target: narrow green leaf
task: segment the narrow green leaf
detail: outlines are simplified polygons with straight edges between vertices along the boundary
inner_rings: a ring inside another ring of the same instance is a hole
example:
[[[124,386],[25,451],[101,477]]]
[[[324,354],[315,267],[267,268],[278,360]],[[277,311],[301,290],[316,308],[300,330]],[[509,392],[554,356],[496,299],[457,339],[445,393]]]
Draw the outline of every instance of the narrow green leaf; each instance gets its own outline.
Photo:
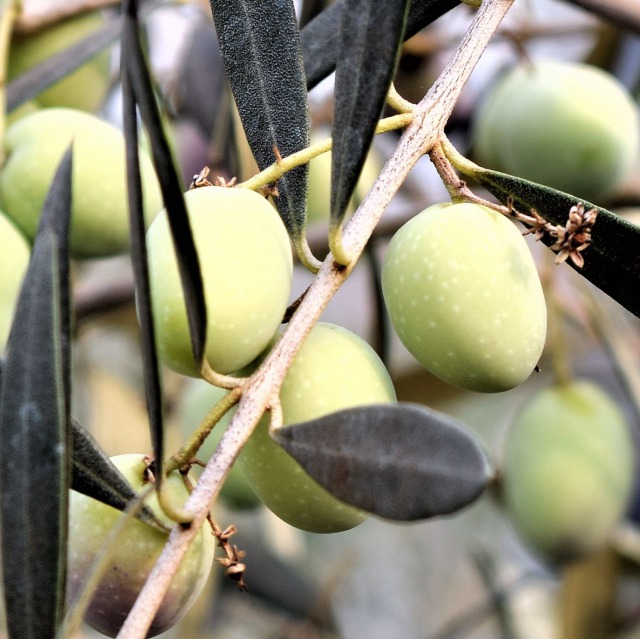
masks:
[[[20,294],[7,347],[0,398],[0,466],[2,566],[8,634],[10,638],[49,639],[54,636],[64,613],[68,492],[70,480],[70,323],[68,233],[71,204],[72,154],[68,150],[59,166],[45,202],[29,265]]]
[[[71,486],[73,490],[84,494],[120,510],[124,511],[137,496],[134,490],[93,438],[76,420],[72,419],[71,423],[72,431],[72,449],[73,449]],[[166,533],[168,528],[154,515],[152,510],[145,506],[139,510],[136,516],[142,521]]]
[[[70,47],[50,57],[9,83],[7,87],[7,112],[10,112],[25,102],[36,97],[45,89],[67,76],[118,39],[120,35],[122,21],[118,18],[114,18],[94,33]]]
[[[584,264],[580,269],[570,259],[566,262],[583,276],[634,314],[640,316],[640,228],[609,211],[577,197],[520,178],[479,167],[469,174],[505,205],[511,200],[517,210],[527,214],[533,209],[546,220],[555,225],[565,226],[571,208],[580,203],[587,209],[597,209],[597,217],[591,233],[591,244],[582,253]],[[541,240],[548,246],[554,243],[555,239],[545,234]]]
[[[153,160],[159,180],[175,247],[188,316],[192,348],[196,362],[202,361],[206,339],[206,309],[202,281],[198,258],[190,227],[180,179],[175,166],[171,149],[163,128],[150,74],[140,40],[139,31],[138,0],[125,0],[123,9],[124,19],[122,38],[123,53],[123,68],[127,74],[140,115],[148,136]]]
[[[301,45],[307,84],[309,90],[315,86],[335,69],[338,55],[339,27],[343,8],[349,0],[337,0],[302,29],[301,34]],[[459,0],[412,0],[408,16],[404,38],[408,39],[423,28],[455,7],[460,4]]]
[[[298,28],[292,0],[211,0],[211,8],[226,71],[247,139],[259,168],[264,169],[277,160],[277,153],[284,157],[301,150],[309,145],[309,116]],[[306,223],[306,202],[308,166],[304,165],[294,169],[278,180],[277,186],[278,194],[274,200],[288,231],[295,243],[303,236]]]
[[[341,13],[335,83],[334,114],[332,132],[331,226],[335,230],[341,225],[367,155],[395,70],[404,33],[409,4],[409,0],[395,0],[384,3],[367,0],[346,0]]]
[[[341,500],[377,515],[394,520],[409,521],[451,513],[470,503],[480,495],[490,480],[491,468],[485,453],[463,423],[418,404],[401,403],[362,406],[333,413],[311,421],[281,428],[272,433],[273,439],[295,458],[314,479]]]

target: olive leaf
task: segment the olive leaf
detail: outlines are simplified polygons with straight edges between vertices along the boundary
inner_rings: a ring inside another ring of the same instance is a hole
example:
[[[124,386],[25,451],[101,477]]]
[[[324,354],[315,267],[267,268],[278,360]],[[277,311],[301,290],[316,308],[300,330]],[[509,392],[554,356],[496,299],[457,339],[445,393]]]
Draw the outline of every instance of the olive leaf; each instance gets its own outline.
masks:
[[[346,0],[341,13],[335,83],[334,113],[332,133],[331,229],[340,227],[363,166],[378,123],[395,70],[404,33],[409,4],[409,0],[395,0],[385,3],[370,2],[370,0]]]
[[[533,210],[551,224],[565,227],[572,207],[580,205],[587,211],[594,209],[597,214],[591,230],[591,243],[582,253],[584,264],[581,268],[571,260],[567,260],[571,267],[634,314],[640,317],[640,251],[640,228],[607,210],[575,196],[510,175],[474,166],[474,170],[466,172],[504,204],[511,204],[522,213],[528,214]],[[553,245],[556,239],[545,232],[541,239],[548,246]]]
[[[263,0],[256,2],[245,0],[210,0],[211,8],[225,68],[247,139],[259,168],[263,170],[278,159],[303,149],[309,145],[309,116],[298,28],[292,0]],[[274,200],[289,233],[297,247],[306,227],[307,164],[287,172],[277,183],[277,195]]]
[[[7,627],[10,639],[21,637],[48,639],[54,636],[64,613],[68,498],[70,478],[70,359],[69,228],[71,197],[72,152],[68,150],[60,163],[45,201],[28,268],[16,307],[6,351],[0,400],[0,444],[1,546]]]
[[[71,423],[72,431],[72,474],[71,485],[72,489],[102,502],[119,510],[124,511],[138,496],[129,483],[115,466],[93,438],[76,420],[72,419]],[[167,527],[154,514],[150,508],[144,506],[135,513],[138,519],[166,533]]]
[[[314,479],[341,500],[371,513],[393,520],[410,521],[451,513],[474,501],[483,491],[489,482],[492,474],[491,466],[485,452],[465,425],[457,420],[418,404],[400,403],[361,406],[333,413],[308,422],[282,427],[270,434]]]
[[[124,3],[124,20],[122,32],[123,55],[123,111],[127,158],[127,174],[132,254],[142,338],[141,343],[145,376],[146,398],[155,459],[161,464],[164,457],[164,437],[162,395],[153,321],[142,200],[142,191],[138,151],[136,103],[139,108],[142,120],[146,128],[151,148],[152,157],[159,180],[176,254],[188,317],[192,351],[196,362],[202,362],[206,339],[206,309],[201,271],[180,182],[168,141],[164,133],[149,71],[139,37],[137,0],[129,0]],[[157,473],[159,490],[162,473]]]
[[[301,32],[301,47],[308,90],[315,86],[335,69],[338,56],[339,29],[343,10],[348,0],[337,0],[304,27]],[[409,10],[404,38],[407,39],[435,20],[443,15],[459,4],[459,0],[412,0]]]

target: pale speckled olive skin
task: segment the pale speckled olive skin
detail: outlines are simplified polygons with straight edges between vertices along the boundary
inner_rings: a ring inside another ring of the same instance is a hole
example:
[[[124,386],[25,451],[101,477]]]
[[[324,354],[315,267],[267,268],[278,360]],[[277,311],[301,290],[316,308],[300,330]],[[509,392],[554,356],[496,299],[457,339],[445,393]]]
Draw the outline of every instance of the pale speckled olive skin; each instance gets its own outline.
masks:
[[[533,259],[519,230],[510,220],[486,207],[468,203],[434,205],[420,213],[404,225],[391,240],[383,262],[382,283],[385,302],[393,325],[402,342],[417,360],[433,374],[449,384],[477,392],[502,392],[519,385],[530,375],[539,360],[546,338],[546,307],[543,292]]]
[[[213,368],[220,373],[233,373],[247,365],[263,351],[276,332],[283,318],[290,293],[292,273],[292,250],[286,230],[274,207],[263,197],[248,189],[216,187],[201,187],[185,193],[185,201],[202,271],[208,324],[205,356]],[[192,357],[185,305],[166,214],[163,210],[148,230],[147,237],[154,316],[160,357],[166,365],[177,372],[195,377],[201,376]]]
[[[72,199],[72,214],[70,241],[72,255],[79,258],[102,257],[125,252],[129,246],[129,221],[124,136],[117,127],[93,115],[75,109],[53,108],[39,110],[16,121],[7,131],[4,141],[7,158],[0,175],[0,205],[29,238],[33,238],[37,230],[43,204],[59,162],[73,140]],[[140,157],[144,199],[144,213],[147,225],[163,206],[158,182],[149,156],[141,148]]]
[[[23,234],[18,230],[13,222],[0,212],[0,354],[4,351],[10,331],[16,305],[23,279],[29,263],[31,248]]]
[[[395,391],[388,373],[377,355],[364,340],[342,327],[320,322],[312,330],[289,369],[280,392],[284,427],[306,421],[343,409],[361,405],[396,401]],[[269,420],[263,417],[238,459],[256,492],[268,508],[284,521],[297,528],[314,533],[332,533],[350,529],[362,523],[368,514],[337,499],[311,478],[294,459],[273,441],[269,435]]]
[[[545,389],[530,400],[519,414],[507,436],[503,464],[503,497],[507,513],[525,543],[533,550],[552,562],[561,562],[595,551],[604,546],[611,530],[624,514],[633,487],[634,469],[633,443],[624,416],[614,402],[601,388],[591,381],[577,380],[567,385]]]
[[[474,152],[480,164],[564,191],[585,199],[598,202],[607,195],[628,175],[638,156],[639,133],[637,106],[622,84],[611,75],[590,65],[547,60],[539,60],[508,69],[490,91],[479,109],[473,125]]]
[[[116,545],[106,572],[94,594],[84,618],[91,627],[108,636],[115,637],[126,618],[167,540],[167,535],[137,520],[132,520]],[[69,596],[72,603],[79,595],[83,582],[97,555],[103,552],[102,546],[121,515],[120,511],[72,490],[70,500],[68,579]],[[206,524],[201,530],[182,561],[147,635],[154,636],[165,631],[176,623],[192,605],[205,584],[213,564],[216,541]],[[141,454],[118,455],[111,459],[136,491],[140,491],[147,485],[143,483],[144,462]],[[180,476],[175,472],[166,479],[168,491],[172,499],[181,506],[189,494]],[[161,511],[154,493],[147,502],[159,518],[170,527],[171,523]]]

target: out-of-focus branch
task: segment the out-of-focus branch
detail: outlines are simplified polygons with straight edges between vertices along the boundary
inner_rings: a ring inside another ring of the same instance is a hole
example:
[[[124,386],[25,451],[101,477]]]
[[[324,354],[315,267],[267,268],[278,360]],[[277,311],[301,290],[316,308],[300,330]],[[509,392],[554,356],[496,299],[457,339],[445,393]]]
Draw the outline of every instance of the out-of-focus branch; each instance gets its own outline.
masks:
[[[640,3],[632,0],[566,0],[570,3],[585,9],[605,19],[622,28],[638,32],[640,32]]]

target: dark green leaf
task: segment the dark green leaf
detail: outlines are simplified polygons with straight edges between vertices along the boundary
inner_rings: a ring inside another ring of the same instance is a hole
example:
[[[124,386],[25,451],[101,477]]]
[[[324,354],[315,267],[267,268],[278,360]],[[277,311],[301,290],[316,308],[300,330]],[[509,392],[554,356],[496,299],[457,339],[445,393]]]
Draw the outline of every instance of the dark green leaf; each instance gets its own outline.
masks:
[[[164,458],[164,439],[162,395],[153,321],[143,214],[141,180],[138,153],[136,107],[137,103],[148,134],[154,163],[159,179],[177,257],[189,322],[192,350],[196,362],[202,362],[206,337],[206,311],[202,279],[198,258],[190,227],[182,190],[169,145],[163,130],[150,75],[139,38],[137,2],[131,0],[125,3],[122,38],[123,52],[123,111],[127,156],[127,170],[132,254],[142,338],[142,350],[145,375],[146,397],[155,459],[161,465]],[[159,480],[163,473],[157,473]]]
[[[571,260],[566,260],[574,269],[634,314],[640,317],[640,228],[612,213],[574,196],[506,174],[486,169],[481,169],[473,172],[472,177],[493,194],[497,199],[506,204],[511,197],[516,209],[528,214],[533,208],[545,219],[555,225],[565,226],[572,206],[581,203],[587,210],[593,208],[599,211],[591,234],[591,245],[582,253],[585,265],[581,268],[576,267]],[[541,240],[548,245],[554,244],[555,239],[546,235]]]
[[[331,226],[336,229],[341,225],[367,155],[395,70],[400,46],[403,40],[409,0],[395,0],[384,3],[367,0],[346,0],[341,13],[335,83],[334,114],[332,134]]]
[[[211,0],[211,7],[226,71],[247,139],[259,168],[264,169],[277,160],[276,149],[282,158],[309,146],[309,117],[298,29],[292,0]],[[296,241],[303,235],[306,224],[307,164],[294,169],[278,180],[277,187],[279,195],[273,199],[292,238]]]
[[[91,436],[77,421],[72,419],[72,446],[73,454],[71,487],[76,491],[84,494],[122,511],[137,497],[136,493],[120,472]],[[152,511],[148,507],[144,507],[137,512],[138,519],[164,532],[168,531],[166,526],[156,518]]]
[[[281,428],[271,434],[274,440],[292,455],[314,479],[341,500],[367,511],[389,519],[407,521],[432,517],[453,512],[472,502],[482,493],[490,478],[490,464],[480,445],[461,422],[418,404],[400,403],[362,406],[337,412],[311,421]]]
[[[78,43],[50,57],[9,83],[7,87],[7,112],[12,111],[23,103],[34,98],[47,88],[70,74],[119,38],[121,27],[121,20],[117,18],[109,21],[106,25]]]
[[[45,202],[29,265],[19,297],[7,346],[0,400],[0,487],[2,496],[1,519],[2,558],[7,627],[10,638],[49,639],[53,637],[64,612],[68,497],[70,477],[70,325],[68,228],[71,205],[72,154],[68,151],[60,163]]]
[[[348,0],[337,0],[307,25],[303,29],[301,33],[301,44],[308,90],[315,86],[335,69],[338,49],[339,31],[342,9]],[[459,0],[412,0],[410,8],[404,37],[407,39],[438,18],[456,6],[460,4]]]

